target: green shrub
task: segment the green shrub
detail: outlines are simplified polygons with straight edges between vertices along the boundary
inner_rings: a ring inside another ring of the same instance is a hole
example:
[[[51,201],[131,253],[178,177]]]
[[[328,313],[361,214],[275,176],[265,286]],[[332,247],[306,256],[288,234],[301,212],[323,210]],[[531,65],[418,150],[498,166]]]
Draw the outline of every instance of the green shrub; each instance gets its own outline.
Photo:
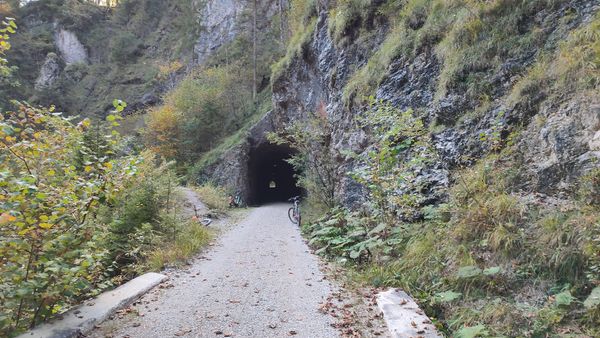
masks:
[[[592,170],[586,174],[580,179],[579,186],[579,195],[583,202],[591,206],[596,207],[600,207],[600,167]]]
[[[331,153],[331,148],[333,125],[324,112],[320,111],[304,121],[297,121],[278,133],[271,133],[266,136],[271,143],[288,146],[296,152],[288,161],[294,168],[295,172],[299,173],[296,178],[298,185],[307,191],[309,200],[321,202],[331,208],[336,204],[334,192],[336,180],[336,164]]]
[[[317,252],[352,266],[350,275],[354,281],[377,286],[401,287],[415,297],[431,316],[438,318],[449,335],[464,334],[463,328],[483,327],[491,335],[523,336],[555,334],[569,327],[583,334],[593,335],[598,318],[595,306],[591,310],[583,305],[599,280],[600,213],[596,207],[585,202],[562,206],[560,210],[553,210],[528,202],[513,190],[514,152],[505,149],[456,174],[447,205],[424,207],[425,220],[411,223],[397,222],[380,225],[375,202],[370,204],[367,212],[362,214],[337,209],[316,222],[304,226],[304,232]],[[543,292],[533,297],[527,305],[514,300],[541,287]],[[460,295],[446,301],[447,295]]]
[[[99,157],[90,152],[83,167],[78,169],[75,154],[83,148],[84,130],[91,128],[91,122],[85,119],[78,125],[72,124],[70,120],[55,113],[53,109],[44,109],[21,105],[17,111],[4,113],[0,128],[0,137],[4,140],[0,152],[3,169],[0,179],[2,190],[0,205],[0,254],[2,261],[0,268],[0,310],[4,318],[0,319],[0,335],[12,336],[62,311],[83,298],[111,286],[104,273],[107,250],[103,245],[109,234],[108,225],[97,218],[98,214],[124,191],[134,178],[140,160],[137,156],[115,158]],[[117,134],[103,134],[109,145],[114,149],[118,143]],[[109,115],[110,120],[116,119],[115,115]]]
[[[147,127],[144,134],[148,146],[161,155],[185,163],[214,148],[220,142],[240,129],[255,116],[252,101],[252,86],[246,69],[237,63],[222,66],[197,69],[186,77],[175,89],[166,95],[163,105],[152,110],[146,119]]]

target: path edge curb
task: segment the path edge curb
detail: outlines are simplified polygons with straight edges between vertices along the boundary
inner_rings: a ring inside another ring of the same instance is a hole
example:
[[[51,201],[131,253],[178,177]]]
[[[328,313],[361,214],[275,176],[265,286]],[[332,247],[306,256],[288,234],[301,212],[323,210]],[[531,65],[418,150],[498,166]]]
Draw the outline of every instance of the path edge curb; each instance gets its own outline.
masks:
[[[167,279],[167,276],[159,273],[146,273],[110,291],[106,291],[97,297],[82,304],[66,312],[58,319],[43,324],[17,337],[21,338],[75,338],[90,331],[97,325],[101,323],[118,311],[134,302],[153,288]]]
[[[392,289],[378,293],[376,297],[378,306],[382,314],[390,335],[394,338],[418,337],[429,338],[443,338],[443,336],[436,328],[424,312],[413,299],[405,292],[399,289]]]

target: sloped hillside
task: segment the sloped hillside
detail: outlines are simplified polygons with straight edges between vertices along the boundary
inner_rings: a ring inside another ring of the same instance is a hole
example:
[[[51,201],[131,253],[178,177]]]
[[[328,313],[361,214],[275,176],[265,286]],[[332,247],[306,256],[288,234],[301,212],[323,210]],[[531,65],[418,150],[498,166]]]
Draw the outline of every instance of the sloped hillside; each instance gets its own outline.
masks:
[[[236,0],[226,1],[198,1],[194,0],[174,1],[136,0],[123,1],[115,8],[99,7],[86,0],[45,0],[32,2],[4,14],[17,18],[19,28],[12,42],[13,46],[8,56],[12,66],[17,66],[16,79],[21,84],[16,87],[2,85],[2,105],[6,106],[9,99],[27,100],[32,103],[45,105],[54,104],[60,109],[73,114],[96,115],[102,116],[110,110],[114,99],[118,98],[130,103],[126,112],[131,112],[160,103],[163,94],[174,88],[179,81],[196,67],[209,64],[216,65],[223,63],[224,45],[231,51],[235,46],[235,41],[248,41],[251,9],[248,4]],[[273,1],[264,1],[259,9],[259,26],[276,14],[276,7]],[[268,48],[264,43],[269,32],[262,29],[258,40],[261,50]],[[261,54],[276,53],[272,48]],[[233,50],[230,57],[236,57]]]
[[[109,109],[113,99],[120,98],[132,103],[149,104],[156,103],[164,85],[168,85],[168,80],[172,73],[179,70],[193,59],[192,49],[197,33],[195,10],[191,1],[172,3],[160,1],[130,1],[114,9],[95,6],[86,1],[62,0],[33,2],[13,12],[20,26],[8,59],[20,69],[16,74],[21,86],[6,89],[3,98],[25,99],[31,102],[47,105],[54,104],[61,109],[72,113],[104,115]]]
[[[269,139],[289,146],[308,197],[308,213],[330,209],[326,216],[304,228],[317,252],[357,269],[354,278],[362,283],[403,287],[417,297],[447,334],[459,336],[543,336],[559,334],[597,336],[600,246],[599,178],[600,136],[600,5],[595,1],[543,0],[529,1],[510,0],[488,1],[308,1],[292,1],[296,21],[286,55],[272,68],[273,112],[250,130],[249,137],[205,171],[218,182],[244,188],[252,196],[252,184],[247,182],[249,168],[244,162],[266,143],[265,132],[276,132]]]

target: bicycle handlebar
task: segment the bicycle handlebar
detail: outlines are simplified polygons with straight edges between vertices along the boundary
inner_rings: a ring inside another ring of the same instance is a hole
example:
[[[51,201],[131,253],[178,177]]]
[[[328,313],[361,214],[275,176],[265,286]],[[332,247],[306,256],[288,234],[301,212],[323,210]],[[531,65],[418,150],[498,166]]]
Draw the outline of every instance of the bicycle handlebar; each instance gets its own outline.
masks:
[[[293,197],[289,199],[287,200],[291,202],[299,201],[301,197],[300,196],[296,196],[294,197]]]

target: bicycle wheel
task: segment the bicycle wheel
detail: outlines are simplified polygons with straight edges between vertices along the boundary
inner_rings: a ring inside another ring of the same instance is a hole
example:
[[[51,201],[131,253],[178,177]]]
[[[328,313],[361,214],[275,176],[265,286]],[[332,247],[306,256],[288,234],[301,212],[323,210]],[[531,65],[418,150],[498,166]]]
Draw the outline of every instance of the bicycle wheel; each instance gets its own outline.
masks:
[[[245,207],[243,203],[243,201],[241,197],[241,196],[237,195],[239,196],[236,196],[235,201],[236,206],[241,208]]]
[[[288,216],[290,220],[293,224],[297,224],[298,222],[297,218],[296,217],[294,207],[290,207],[288,211]]]

